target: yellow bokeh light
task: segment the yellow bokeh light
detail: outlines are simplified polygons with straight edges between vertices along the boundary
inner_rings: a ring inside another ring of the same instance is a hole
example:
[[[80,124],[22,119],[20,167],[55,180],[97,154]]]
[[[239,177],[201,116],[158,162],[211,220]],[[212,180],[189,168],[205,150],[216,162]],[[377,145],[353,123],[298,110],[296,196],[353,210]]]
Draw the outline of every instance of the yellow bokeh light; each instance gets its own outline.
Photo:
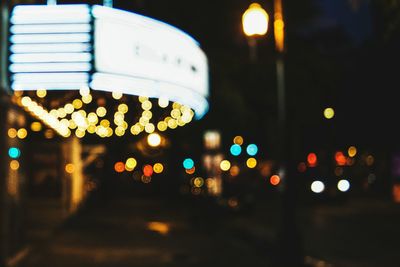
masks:
[[[27,130],[24,128],[20,128],[17,132],[17,137],[21,139],[25,139],[27,136]]]
[[[112,97],[117,100],[121,99],[123,95],[122,92],[117,91],[113,91],[112,93]]]
[[[334,117],[335,113],[333,109],[334,108],[326,108],[324,111],[324,117],[327,119],[332,119]]]
[[[19,169],[20,165],[18,161],[16,160],[12,160],[10,163],[10,169],[15,171]]]
[[[58,115],[60,118],[64,118],[67,114],[65,109],[64,108],[60,108],[56,111],[58,111]]]
[[[242,136],[235,136],[233,140],[234,144],[241,145],[242,145],[244,141]]]
[[[67,163],[69,164],[66,164],[65,169],[66,172],[70,174],[72,174],[75,170],[75,165],[71,163]]]
[[[94,125],[92,124],[88,126],[87,130],[90,134],[94,134],[96,132],[96,128],[98,128]]]
[[[246,162],[247,167],[250,168],[255,168],[257,164],[257,160],[254,158],[249,158]]]
[[[138,99],[140,103],[142,103],[148,100],[148,97],[146,96],[139,96]]]
[[[157,133],[152,133],[148,135],[147,140],[148,144],[153,147],[156,147],[160,145],[161,143],[161,136]]]
[[[152,107],[152,103],[148,100],[147,100],[143,102],[141,106],[143,110],[150,110]]]
[[[92,95],[90,94],[88,94],[82,97],[82,99],[83,103],[88,104],[92,102]]]
[[[166,131],[168,127],[167,123],[163,122],[165,121],[160,121],[159,123],[158,121],[157,128],[159,131]]]
[[[182,105],[180,103],[176,102],[174,102],[172,106],[172,109],[180,109]]]
[[[10,128],[8,131],[8,136],[11,138],[16,138],[17,136],[17,130],[14,128]]]
[[[79,129],[76,129],[75,134],[78,138],[83,138],[85,135],[85,131],[81,129],[77,128]]]
[[[354,157],[357,153],[357,151],[356,147],[352,146],[351,145],[348,149],[348,154],[350,157]]]
[[[39,98],[43,98],[47,95],[47,91],[45,89],[41,89],[36,91],[36,94]]]
[[[82,101],[80,99],[76,99],[74,100],[73,100],[72,104],[75,110],[76,109],[80,109],[83,105]]]
[[[204,184],[204,179],[202,177],[198,177],[193,180],[193,184],[194,186],[199,188],[203,186]]]
[[[146,123],[145,130],[146,132],[151,134],[152,133],[155,131],[155,125],[152,123],[148,123],[147,125]]]
[[[87,119],[89,123],[90,124],[94,125],[98,123],[98,117],[96,113],[92,112],[90,112],[87,117]]]
[[[142,117],[148,119],[146,120],[150,120],[151,119],[153,114],[152,113],[151,111],[147,110],[146,110],[142,112]]]
[[[130,130],[132,131],[130,132],[134,135],[138,135],[142,130],[141,127],[137,124],[136,124],[132,126]]]
[[[157,163],[155,164],[154,164],[153,168],[154,172],[158,174],[163,172],[164,168],[164,167],[161,163]]]
[[[72,114],[74,111],[74,106],[70,103],[69,103],[65,105],[64,108],[65,112],[68,114]]]
[[[171,119],[167,121],[169,122],[167,123],[169,128],[174,129],[178,127],[177,121],[175,119]]]
[[[128,112],[129,108],[128,107],[126,104],[123,103],[118,106],[118,111],[124,114]]]
[[[179,118],[181,115],[180,109],[173,109],[171,112],[171,117],[175,119]]]
[[[96,110],[96,114],[100,117],[104,117],[107,113],[107,111],[105,107],[98,107]]]
[[[124,135],[125,133],[125,129],[123,127],[119,126],[115,129],[115,134],[120,137]]]
[[[221,170],[226,171],[228,171],[230,169],[231,165],[231,163],[227,160],[223,160],[222,162],[221,160],[220,166]]]
[[[135,158],[128,158],[126,161],[125,167],[127,171],[133,171],[137,165],[137,162]]]
[[[31,130],[35,132],[38,132],[42,130],[42,124],[39,122],[33,122],[31,125]]]
[[[106,128],[108,128],[110,125],[110,121],[106,119],[102,119],[104,120],[101,120],[100,125]]]

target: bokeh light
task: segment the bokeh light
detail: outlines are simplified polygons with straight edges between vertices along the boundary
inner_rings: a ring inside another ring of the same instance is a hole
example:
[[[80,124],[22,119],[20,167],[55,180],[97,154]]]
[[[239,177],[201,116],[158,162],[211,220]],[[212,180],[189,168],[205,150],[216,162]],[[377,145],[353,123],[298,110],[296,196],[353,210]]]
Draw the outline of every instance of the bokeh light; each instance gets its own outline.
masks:
[[[137,162],[135,158],[129,158],[126,160],[125,167],[127,171],[133,171],[137,165]]]
[[[155,173],[159,174],[163,172],[164,168],[163,164],[159,163],[155,163],[157,164],[154,164],[153,169]]]
[[[348,153],[349,157],[355,157],[357,153],[357,150],[355,146],[350,146],[348,149]]]
[[[10,169],[15,171],[19,169],[20,165],[18,161],[16,160],[12,160],[10,163]]]
[[[255,168],[257,164],[257,160],[254,158],[249,158],[248,160],[247,158],[246,164],[248,168]]]
[[[272,175],[270,178],[270,183],[275,186],[277,186],[280,182],[281,180],[279,176],[277,175]]]
[[[193,168],[194,166],[194,161],[190,158],[186,158],[183,162],[183,167],[188,170]]]
[[[242,136],[235,136],[233,140],[234,144],[236,144],[240,146],[242,145],[244,141]]]
[[[337,186],[338,190],[340,190],[342,192],[347,192],[350,188],[350,184],[348,180],[343,179],[339,181],[338,182]]]
[[[70,163],[68,163],[67,165],[66,163],[65,170],[66,172],[70,174],[71,174],[75,171],[75,167],[74,164]]]
[[[143,174],[146,176],[150,177],[153,173],[153,168],[152,166],[147,164],[147,166],[146,164],[143,168]]]
[[[250,156],[254,156],[258,153],[258,149],[257,145],[253,144],[249,144],[246,149],[247,154]]]
[[[147,140],[148,144],[152,147],[156,147],[160,145],[161,143],[161,136],[157,133],[152,133],[148,135]]]
[[[315,167],[317,164],[317,155],[314,153],[309,153],[307,157],[307,162],[310,167]]]
[[[233,156],[237,156],[241,154],[242,149],[240,145],[237,144],[233,144],[230,148],[230,152]]]
[[[125,168],[125,164],[122,162],[116,162],[114,166],[114,170],[118,173],[120,173],[124,172]]]
[[[335,113],[333,108],[326,108],[324,111],[324,117],[327,119],[332,119],[334,117]]]
[[[318,180],[313,182],[312,181],[311,188],[312,192],[317,193],[321,193],[325,190],[325,186],[323,182]]]
[[[226,160],[222,160],[224,161],[221,161],[220,166],[221,170],[226,171],[228,171],[230,169],[231,165],[230,161]]]
[[[9,147],[8,153],[10,157],[10,158],[15,159],[19,158],[21,154],[21,153],[20,149],[15,147],[11,147],[10,149]]]

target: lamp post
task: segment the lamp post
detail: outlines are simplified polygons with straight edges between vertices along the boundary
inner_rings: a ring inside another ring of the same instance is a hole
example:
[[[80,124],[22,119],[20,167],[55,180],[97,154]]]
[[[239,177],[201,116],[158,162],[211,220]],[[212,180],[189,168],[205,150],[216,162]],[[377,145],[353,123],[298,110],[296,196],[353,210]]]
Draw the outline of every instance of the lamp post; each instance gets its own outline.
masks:
[[[250,58],[252,62],[255,62],[257,57],[257,45],[256,38],[266,35],[268,28],[269,17],[267,12],[257,3],[252,3],[249,7],[244,13],[242,17],[242,22],[243,30],[247,38],[250,50]]]
[[[282,0],[274,0],[274,19],[273,23],[276,54],[276,58],[275,62],[276,66],[277,104],[278,109],[277,128],[277,158],[279,174],[284,182],[284,188],[282,200],[282,220],[279,231],[277,253],[275,254],[279,263],[288,264],[292,264],[289,266],[301,266],[304,260],[301,242],[299,232],[297,231],[295,211],[295,181],[293,175],[293,164],[287,164],[291,162],[290,139],[286,108],[285,79],[285,66],[284,62],[285,42],[284,22]],[[252,3],[242,16],[243,31],[248,38],[250,49],[250,57],[254,62],[256,55],[256,37],[260,37],[267,34],[269,17],[266,11],[262,8],[260,4]]]

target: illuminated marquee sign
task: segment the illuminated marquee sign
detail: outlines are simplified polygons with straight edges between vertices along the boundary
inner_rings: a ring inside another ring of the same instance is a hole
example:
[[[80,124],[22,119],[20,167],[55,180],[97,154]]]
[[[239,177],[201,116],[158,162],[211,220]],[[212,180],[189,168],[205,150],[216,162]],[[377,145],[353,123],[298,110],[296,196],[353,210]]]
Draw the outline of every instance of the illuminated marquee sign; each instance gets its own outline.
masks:
[[[86,85],[95,90],[111,92],[117,91],[130,95],[142,95],[154,98],[161,97],[187,105],[194,109],[197,119],[201,118],[208,110],[208,67],[207,58],[195,40],[177,28],[156,20],[133,13],[101,6],[77,5],[24,5],[14,7],[11,18],[10,56],[11,88],[16,91],[21,90],[25,91],[41,89],[52,90],[78,90]]]

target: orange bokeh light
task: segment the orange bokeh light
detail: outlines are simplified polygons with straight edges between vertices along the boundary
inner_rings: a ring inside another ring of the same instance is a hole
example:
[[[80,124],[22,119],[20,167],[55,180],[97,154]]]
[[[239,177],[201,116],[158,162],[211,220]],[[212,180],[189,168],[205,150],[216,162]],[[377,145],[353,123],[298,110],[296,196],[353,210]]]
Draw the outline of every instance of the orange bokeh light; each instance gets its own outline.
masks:
[[[278,175],[274,175],[270,177],[270,183],[275,186],[279,184],[281,180],[279,176]]]
[[[114,168],[116,172],[120,173],[124,172],[125,168],[125,164],[122,162],[117,162],[116,164],[115,162]]]

